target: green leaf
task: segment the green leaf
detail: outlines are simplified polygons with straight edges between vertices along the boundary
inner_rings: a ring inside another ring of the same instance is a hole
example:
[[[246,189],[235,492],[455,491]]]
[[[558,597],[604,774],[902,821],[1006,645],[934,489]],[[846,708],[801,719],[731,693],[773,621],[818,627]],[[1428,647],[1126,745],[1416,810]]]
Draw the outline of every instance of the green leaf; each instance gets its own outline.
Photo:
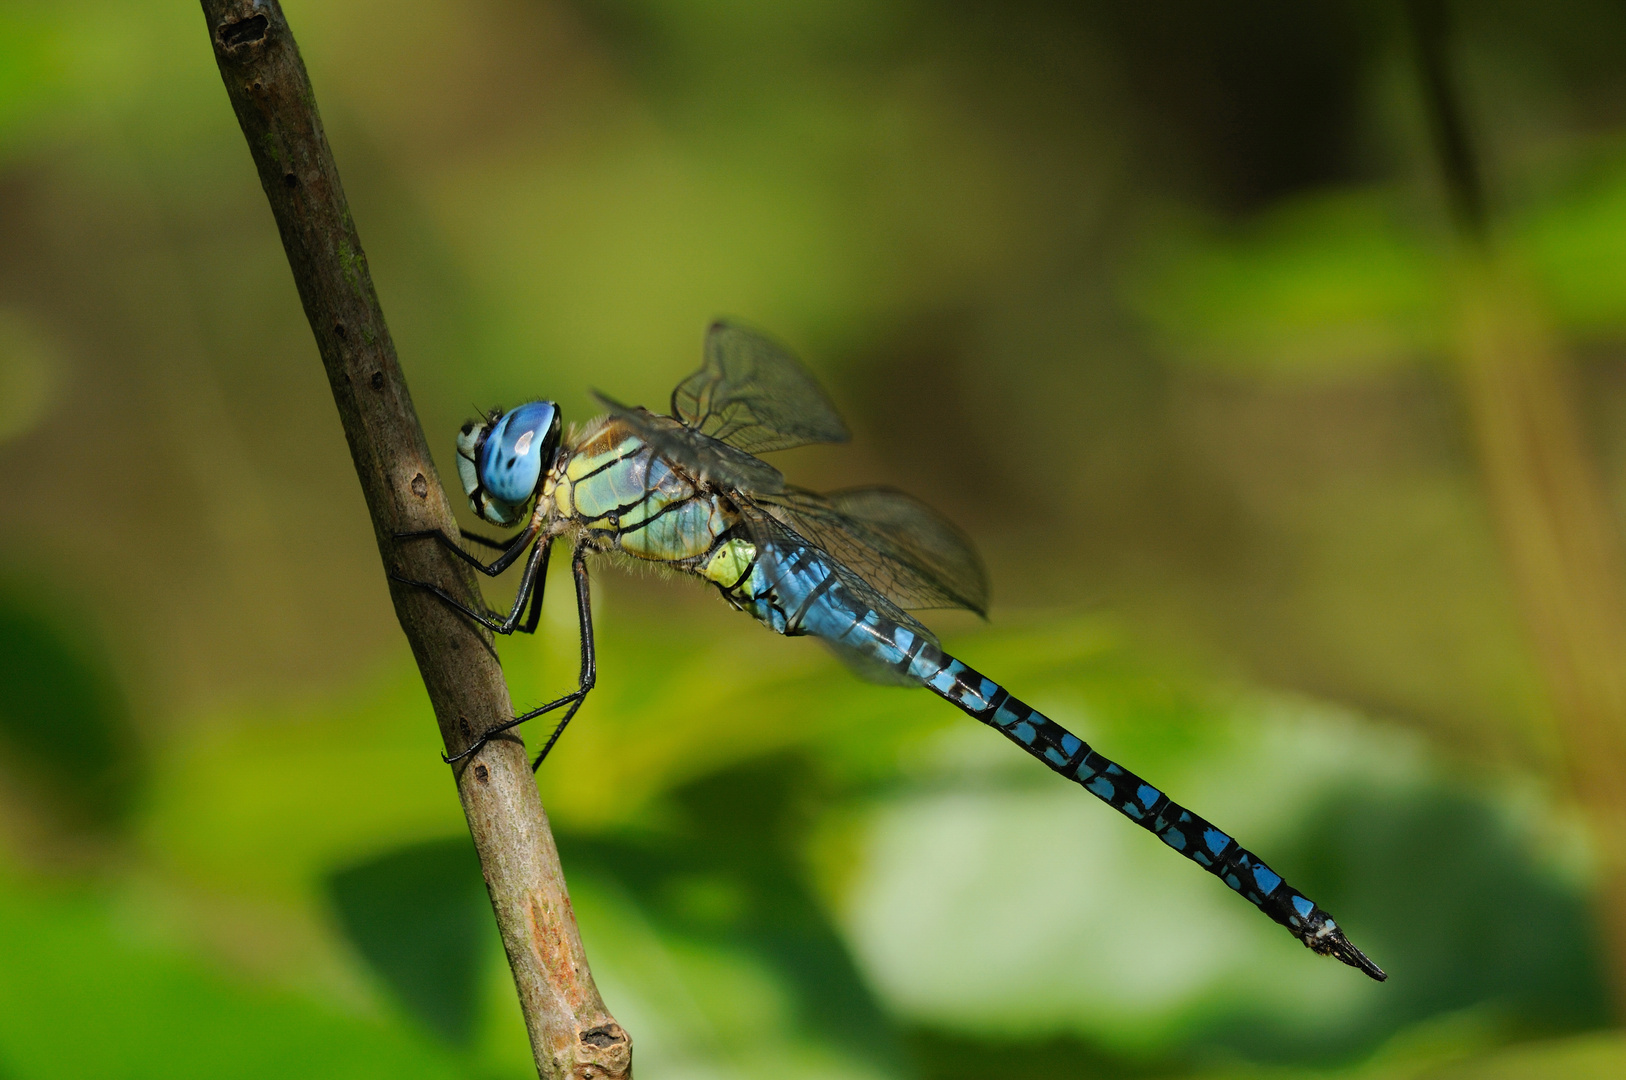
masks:
[[[357,949],[412,1013],[453,1043],[467,1046],[474,1036],[483,966],[496,931],[477,855],[470,841],[466,837],[409,845],[332,872],[326,886],[341,926]]]
[[[0,765],[28,796],[72,826],[106,829],[121,823],[130,812],[144,777],[144,756],[135,734],[128,706],[100,651],[88,642],[72,640],[59,624],[10,592],[0,591],[0,710]]]
[[[0,877],[0,924],[6,928],[5,962],[0,964],[0,1060],[9,1080],[108,1080],[254,1078],[449,1080],[462,1074],[453,1060],[424,1039],[385,1021],[356,1016],[289,992],[269,989],[223,974],[200,961],[135,934],[124,912],[92,893],[31,888]]]

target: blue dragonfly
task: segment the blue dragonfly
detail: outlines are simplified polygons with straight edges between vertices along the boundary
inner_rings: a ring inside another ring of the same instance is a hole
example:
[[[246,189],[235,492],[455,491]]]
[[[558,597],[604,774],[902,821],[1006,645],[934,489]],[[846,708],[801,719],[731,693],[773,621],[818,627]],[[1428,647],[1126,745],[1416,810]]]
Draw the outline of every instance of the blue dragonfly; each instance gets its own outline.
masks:
[[[940,647],[932,633],[904,609],[961,608],[985,614],[989,595],[985,572],[967,537],[941,516],[903,492],[877,486],[820,494],[791,486],[760,454],[806,444],[844,442],[849,432],[828,397],[795,356],[771,338],[741,325],[717,321],[706,336],[704,365],[674,388],[668,416],[597,395],[608,412],[569,438],[562,437],[559,407],[551,401],[534,401],[466,423],[458,434],[456,468],[473,509],[486,522],[521,531],[508,541],[465,534],[463,538],[502,552],[486,564],[440,530],[399,534],[398,541],[435,539],[486,575],[497,576],[525,557],[518,593],[508,614],[472,609],[435,583],[398,579],[433,594],[497,634],[536,631],[553,541],[571,544],[582,659],[576,690],[489,729],[453,762],[475,754],[490,738],[539,716],[561,716],[532,767],[539,767],[591,690],[597,679],[586,558],[610,552],[658,563],[713,584],[727,602],[782,635],[817,637],[867,679],[927,688],[1152,833],[1175,851],[1216,876],[1317,953],[1334,957],[1380,981],[1387,978],[1326,913],[1228,835]]]

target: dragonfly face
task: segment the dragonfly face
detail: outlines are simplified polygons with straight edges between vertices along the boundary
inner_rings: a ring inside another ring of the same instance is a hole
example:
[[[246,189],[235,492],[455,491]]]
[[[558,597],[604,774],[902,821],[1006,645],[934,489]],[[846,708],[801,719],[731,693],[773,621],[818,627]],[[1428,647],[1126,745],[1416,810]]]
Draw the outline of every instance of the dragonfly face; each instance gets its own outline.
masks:
[[[549,400],[526,403],[506,412],[495,411],[483,421],[469,421],[461,428],[457,441],[459,475],[474,510],[488,521],[505,527],[519,523],[546,469],[556,454],[560,440],[560,417],[557,405]]]

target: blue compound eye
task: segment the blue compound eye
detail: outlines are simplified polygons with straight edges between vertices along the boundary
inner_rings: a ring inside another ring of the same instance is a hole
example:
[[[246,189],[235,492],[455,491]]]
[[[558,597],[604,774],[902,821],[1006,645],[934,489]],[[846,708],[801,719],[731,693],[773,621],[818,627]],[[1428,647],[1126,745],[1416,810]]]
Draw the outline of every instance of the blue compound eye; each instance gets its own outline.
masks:
[[[553,402],[540,401],[519,406],[502,415],[492,426],[479,451],[478,473],[480,482],[493,499],[516,506],[524,504],[534,494],[544,469],[551,461],[559,441],[559,416],[557,407]]]

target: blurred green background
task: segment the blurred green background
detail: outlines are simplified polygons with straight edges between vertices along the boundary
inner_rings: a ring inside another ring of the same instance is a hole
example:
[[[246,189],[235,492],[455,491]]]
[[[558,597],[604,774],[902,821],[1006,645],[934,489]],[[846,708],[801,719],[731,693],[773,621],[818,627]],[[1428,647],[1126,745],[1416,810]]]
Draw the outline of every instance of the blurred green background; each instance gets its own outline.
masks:
[[[1384,986],[1307,952],[1219,883],[931,696],[858,684],[814,644],[770,636],[694,585],[604,570],[595,586],[601,685],[540,776],[596,977],[645,1078],[1596,1077],[1625,1075],[1626,907],[1613,900],[1623,828],[1609,755],[1626,735],[1617,523],[1626,481],[1626,10],[1601,0],[1080,3],[865,0],[287,0],[375,278],[444,479],[457,424],[481,408],[548,395],[585,420],[592,388],[661,407],[719,313],[758,324],[798,348],[844,408],[855,440],[774,460],[807,487],[892,482],[931,501],[976,537],[995,584],[992,620],[929,616],[949,648],[1235,834],[1331,912],[1392,976]],[[0,0],[0,1077],[526,1077],[530,1053],[434,723],[397,624],[321,367],[194,3]],[[518,703],[544,700],[575,678],[575,617],[566,603],[501,652]]]

